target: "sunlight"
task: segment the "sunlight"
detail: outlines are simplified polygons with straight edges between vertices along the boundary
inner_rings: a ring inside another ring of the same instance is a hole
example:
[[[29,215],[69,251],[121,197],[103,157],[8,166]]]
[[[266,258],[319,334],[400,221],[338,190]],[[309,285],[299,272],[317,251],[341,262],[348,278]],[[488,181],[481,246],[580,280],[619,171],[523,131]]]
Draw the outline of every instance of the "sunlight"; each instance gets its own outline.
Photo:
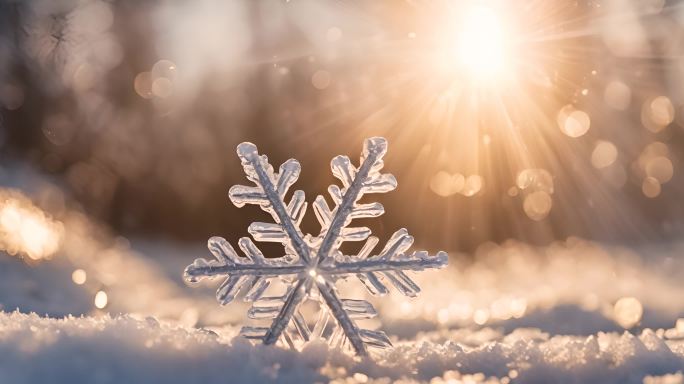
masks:
[[[457,63],[471,74],[481,78],[499,74],[508,66],[508,43],[505,29],[502,25],[502,21],[498,14],[491,8],[481,5],[476,5],[466,11],[465,18],[460,28],[456,31],[457,35],[455,52]]]
[[[30,200],[20,193],[6,190],[0,190],[0,251],[5,251],[11,255],[21,254],[27,256],[32,260],[49,259],[58,249],[61,243],[63,235],[63,228],[61,223],[50,218],[39,208],[33,205]]]

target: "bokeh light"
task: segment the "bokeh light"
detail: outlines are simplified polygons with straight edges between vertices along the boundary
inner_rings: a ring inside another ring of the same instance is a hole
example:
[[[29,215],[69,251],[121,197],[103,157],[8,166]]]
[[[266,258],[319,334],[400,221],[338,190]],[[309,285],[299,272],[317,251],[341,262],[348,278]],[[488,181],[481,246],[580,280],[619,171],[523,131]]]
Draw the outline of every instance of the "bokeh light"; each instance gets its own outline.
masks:
[[[575,109],[574,106],[568,105],[561,109],[558,115],[558,124],[562,132],[568,136],[574,138],[576,138],[586,134],[590,127],[590,119],[587,113],[583,111]]]
[[[76,269],[72,274],[72,280],[75,284],[80,285],[81,285],[85,284],[87,280],[87,276],[86,272],[82,269]]]
[[[592,152],[591,159],[592,165],[597,168],[605,168],[611,166],[616,160],[618,155],[618,151],[616,146],[612,143],[607,141],[598,141]]]
[[[19,192],[8,190],[0,190],[0,249],[11,255],[25,256],[34,261],[51,258],[59,248],[63,237],[63,228],[61,223],[52,219],[43,211],[34,205],[29,199]]]
[[[100,309],[104,309],[107,306],[108,302],[108,296],[106,292],[102,291],[98,291],[95,296],[94,300],[94,304],[96,308]]]
[[[633,327],[638,324],[642,317],[643,313],[643,307],[639,300],[633,297],[620,298],[615,304],[614,309],[614,315],[617,322],[624,328],[628,329]]]

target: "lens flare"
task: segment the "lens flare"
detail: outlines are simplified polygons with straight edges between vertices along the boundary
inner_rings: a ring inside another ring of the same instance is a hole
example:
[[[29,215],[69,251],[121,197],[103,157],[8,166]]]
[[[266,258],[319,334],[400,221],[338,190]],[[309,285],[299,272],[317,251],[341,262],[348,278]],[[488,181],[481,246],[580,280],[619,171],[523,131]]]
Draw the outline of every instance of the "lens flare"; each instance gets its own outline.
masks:
[[[509,64],[507,58],[508,43],[505,29],[499,16],[492,8],[482,5],[476,5],[467,11],[462,25],[457,32],[456,60],[465,70],[481,79],[491,78],[492,75],[500,74]]]

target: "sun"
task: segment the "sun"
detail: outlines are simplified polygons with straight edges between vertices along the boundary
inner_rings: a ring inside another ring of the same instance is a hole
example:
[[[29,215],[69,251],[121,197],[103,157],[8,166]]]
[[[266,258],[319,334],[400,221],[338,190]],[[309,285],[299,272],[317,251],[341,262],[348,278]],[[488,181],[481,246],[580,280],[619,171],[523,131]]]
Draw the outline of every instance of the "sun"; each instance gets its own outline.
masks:
[[[479,3],[464,10],[461,21],[452,33],[454,34],[453,58],[456,64],[460,69],[481,80],[495,78],[503,73],[510,64],[510,49],[509,32],[506,27],[504,19],[491,7]]]

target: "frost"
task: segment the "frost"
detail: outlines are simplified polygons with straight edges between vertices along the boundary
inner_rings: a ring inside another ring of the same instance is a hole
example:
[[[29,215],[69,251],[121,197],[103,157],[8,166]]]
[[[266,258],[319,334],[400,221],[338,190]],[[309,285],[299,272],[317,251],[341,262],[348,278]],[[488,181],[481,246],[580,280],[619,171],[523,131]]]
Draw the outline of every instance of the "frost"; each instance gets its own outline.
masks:
[[[113,317],[66,317],[62,319],[43,318],[34,314],[8,313],[0,312],[0,383],[70,383],[74,382],[99,383],[160,382],[169,384],[184,383],[255,383],[276,382],[280,383],[351,382],[386,383],[400,381],[414,383],[588,383],[670,384],[682,383],[684,360],[684,340],[664,340],[649,329],[638,335],[603,333],[586,336],[550,336],[529,338],[524,333],[514,337],[490,329],[491,341],[470,347],[466,340],[481,338],[484,331],[462,329],[447,332],[447,341],[433,341],[441,332],[426,333],[423,338],[397,342],[397,346],[373,360],[351,358],[319,342],[308,343],[302,352],[249,345],[240,338],[222,337],[211,331],[184,327],[150,317],[139,318],[128,315]],[[238,333],[230,325],[218,331],[223,335]]]
[[[321,230],[317,236],[301,233],[300,224],[307,208],[304,191],[296,190],[287,202],[287,193],[298,178],[301,168],[297,160],[291,159],[282,164],[276,174],[265,155],[260,156],[254,143],[242,143],[236,148],[247,177],[255,186],[234,185],[229,192],[231,201],[239,208],[247,204],[258,205],[273,217],[273,223],[254,222],[247,230],[257,242],[277,242],[284,246],[284,256],[267,259],[249,237],[242,237],[237,244],[245,257],[240,256],[228,241],[219,237],[209,238],[208,247],[215,260],[197,259],[185,269],[185,279],[193,283],[208,277],[225,277],[216,294],[218,301],[224,305],[234,300],[241,291],[245,300],[254,304],[247,314],[252,319],[273,319],[269,327],[246,326],[240,331],[246,338],[262,340],[266,344],[274,344],[280,339],[293,347],[298,342],[322,337],[331,317],[335,319],[331,330],[326,333],[330,345],[344,347],[348,343],[358,355],[366,355],[369,347],[386,348],[392,345],[384,332],[360,328],[354,320],[374,318],[376,311],[368,301],[340,298],[334,283],[339,279],[356,276],[374,296],[388,293],[388,283],[406,296],[415,297],[421,289],[405,272],[444,267],[447,263],[447,253],[440,252],[433,256],[424,251],[408,252],[414,240],[404,228],[392,235],[380,252],[372,254],[379,241],[367,227],[349,227],[353,219],[378,217],[385,212],[380,203],[358,203],[365,194],[390,192],[398,185],[393,175],[380,173],[387,148],[386,139],[377,137],[366,140],[358,169],[347,156],[336,156],[331,163],[332,173],[343,185],[330,185],[328,191],[333,202],[332,209],[322,195],[317,196],[312,205]],[[316,321],[311,329],[299,307],[307,298],[319,302],[322,308]],[[341,243],[349,241],[366,241],[356,255],[344,255],[340,250]],[[275,279],[285,282],[287,289],[281,296],[265,296],[266,291]]]

